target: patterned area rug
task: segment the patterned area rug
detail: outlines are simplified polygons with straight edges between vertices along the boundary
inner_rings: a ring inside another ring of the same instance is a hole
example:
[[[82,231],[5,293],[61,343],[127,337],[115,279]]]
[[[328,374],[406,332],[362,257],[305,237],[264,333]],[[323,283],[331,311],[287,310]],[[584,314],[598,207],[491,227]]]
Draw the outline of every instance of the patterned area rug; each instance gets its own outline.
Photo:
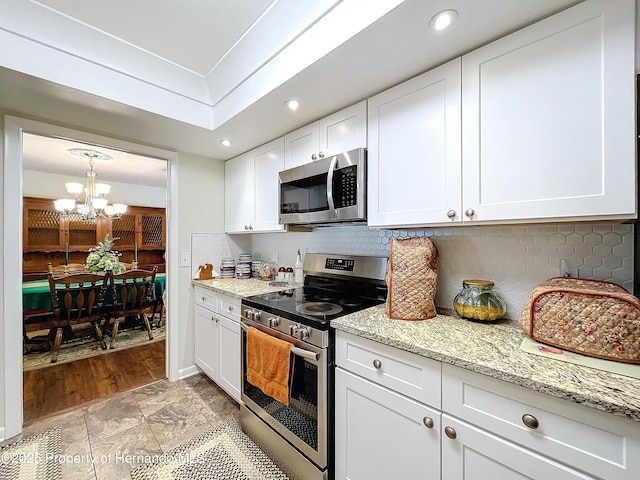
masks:
[[[7,480],[56,480],[62,478],[62,464],[60,460],[62,448],[61,443],[61,427],[55,428],[20,440],[13,443],[9,443],[0,447],[0,479]]]
[[[162,326],[152,329],[153,340],[149,340],[147,331],[140,328],[133,328],[118,332],[116,340],[116,347],[112,349],[103,350],[97,340],[90,335],[90,329],[87,329],[86,335],[82,338],[83,333],[79,333],[80,339],[61,344],[57,363],[51,364],[51,351],[37,352],[33,352],[23,355],[23,371],[33,370],[61,364],[84,358],[110,353],[152,342],[156,342],[165,339],[166,335],[166,322]],[[109,336],[105,335],[108,346],[110,340]]]
[[[287,476],[273,462],[243,431],[237,421],[233,420],[221,424],[162,456],[157,462],[138,466],[131,471],[131,480],[198,480],[205,479],[228,480],[288,480]]]

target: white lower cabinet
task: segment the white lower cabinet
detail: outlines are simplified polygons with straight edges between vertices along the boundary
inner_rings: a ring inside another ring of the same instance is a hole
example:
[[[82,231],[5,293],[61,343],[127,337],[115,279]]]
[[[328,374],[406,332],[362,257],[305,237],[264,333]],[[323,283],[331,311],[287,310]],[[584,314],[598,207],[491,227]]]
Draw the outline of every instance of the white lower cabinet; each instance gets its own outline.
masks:
[[[508,465],[513,474],[502,478],[520,478],[553,479],[574,478],[637,480],[640,476],[640,423],[560,399],[444,363],[442,370],[442,396],[443,428],[450,427],[456,429],[456,439],[443,436],[443,459],[448,455],[447,468],[443,467],[443,473],[452,472],[443,478],[461,479],[490,477],[470,475],[466,466],[470,458],[486,457],[482,462],[487,464],[491,462]],[[509,448],[514,452],[503,457],[502,451]],[[464,421],[458,424],[453,417]],[[525,477],[515,476],[516,471]]]
[[[496,379],[339,331],[336,335],[335,442],[336,480],[386,480],[390,478],[459,480],[580,479],[605,480],[638,480],[640,476],[640,423]]]
[[[364,480],[385,479],[431,479],[440,478],[440,412],[393,391],[338,368],[336,372],[336,479]]]
[[[335,431],[336,479],[365,480],[412,479],[440,479],[440,363],[435,361],[342,332],[337,332],[336,336]]]
[[[240,402],[240,378],[241,374],[240,333],[241,329],[239,321],[240,300],[197,287],[195,291],[194,324],[195,328],[195,363],[208,376],[238,402]]]
[[[518,480],[533,479],[548,480],[582,479],[595,478],[577,472],[543,457],[533,452],[445,414],[442,417],[443,426],[447,429],[442,440],[442,478],[453,480],[485,480],[489,479],[510,480]]]

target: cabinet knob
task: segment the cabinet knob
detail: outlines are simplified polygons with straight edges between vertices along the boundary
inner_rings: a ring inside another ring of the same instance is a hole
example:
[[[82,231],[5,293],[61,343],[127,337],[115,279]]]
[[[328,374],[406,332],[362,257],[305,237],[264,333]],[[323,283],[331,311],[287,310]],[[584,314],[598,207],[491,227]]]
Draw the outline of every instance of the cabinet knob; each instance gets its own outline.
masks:
[[[318,158],[324,158],[325,156],[325,154],[321,151],[320,151],[318,156],[320,157]]]
[[[525,414],[522,416],[522,420],[525,426],[531,429],[536,429],[539,427],[539,423],[538,419],[534,416],[529,414]]]
[[[314,161],[318,159],[316,158],[318,158],[316,154],[315,153],[311,155],[311,159]]]
[[[204,296],[201,297],[201,298],[203,302],[205,302],[207,298]]]
[[[472,218],[475,214],[475,213],[474,209],[470,208],[465,211],[465,215],[469,218]]]
[[[447,437],[453,440],[457,438],[457,434],[454,428],[449,426],[446,426],[444,430]]]
[[[249,228],[248,224],[247,226],[246,224],[244,227],[245,230],[248,230]]]
[[[453,219],[456,217],[456,212],[453,210],[449,210],[447,213],[448,218]]]
[[[430,429],[434,427],[434,422],[432,418],[428,417],[424,417],[423,419],[423,423],[426,427]]]
[[[233,311],[233,306],[228,306],[228,309],[230,312]]]
[[[377,359],[375,359],[374,358],[373,363],[374,368],[379,370],[382,366],[381,361]]]

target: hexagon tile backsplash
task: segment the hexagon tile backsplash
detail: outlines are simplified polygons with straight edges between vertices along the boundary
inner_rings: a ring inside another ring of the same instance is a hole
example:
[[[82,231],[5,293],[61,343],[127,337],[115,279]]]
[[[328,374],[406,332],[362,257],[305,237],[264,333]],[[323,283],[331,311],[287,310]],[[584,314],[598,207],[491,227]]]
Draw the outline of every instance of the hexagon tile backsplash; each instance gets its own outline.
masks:
[[[494,281],[498,291],[507,303],[507,318],[517,319],[526,299],[533,288],[550,277],[558,275],[561,261],[565,260],[571,275],[615,282],[632,292],[633,286],[633,224],[573,224],[569,225],[493,227],[469,227],[411,230],[374,230],[367,227],[326,227],[303,233],[256,234],[252,236],[252,251],[254,259],[262,258],[275,252],[279,253],[280,265],[293,266],[297,249],[305,252],[338,253],[360,255],[388,256],[390,237],[430,236],[439,251],[438,278],[436,306],[451,309],[454,296],[460,291],[463,279],[480,278]]]

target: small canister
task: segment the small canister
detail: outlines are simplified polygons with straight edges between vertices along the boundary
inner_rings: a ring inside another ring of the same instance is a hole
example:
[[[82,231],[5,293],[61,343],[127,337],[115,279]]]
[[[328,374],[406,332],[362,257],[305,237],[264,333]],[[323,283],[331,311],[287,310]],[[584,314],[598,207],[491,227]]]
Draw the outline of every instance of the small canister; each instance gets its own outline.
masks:
[[[454,299],[454,308],[456,312],[460,317],[472,320],[485,321],[491,321],[499,319],[503,317],[506,311],[506,304],[498,295],[494,287],[494,282],[487,280],[470,280],[463,280],[463,289]]]

